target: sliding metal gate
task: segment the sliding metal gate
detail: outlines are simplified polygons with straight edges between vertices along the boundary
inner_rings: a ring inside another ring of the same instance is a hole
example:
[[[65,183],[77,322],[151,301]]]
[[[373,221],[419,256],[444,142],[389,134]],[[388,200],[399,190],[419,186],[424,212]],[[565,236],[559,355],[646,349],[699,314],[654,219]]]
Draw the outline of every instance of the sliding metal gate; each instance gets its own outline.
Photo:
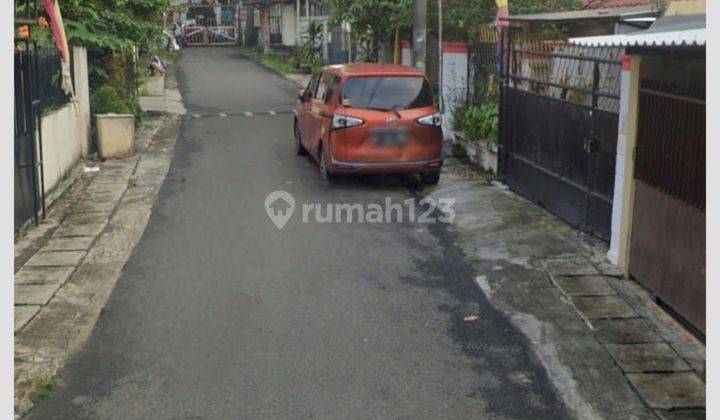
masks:
[[[196,5],[188,6],[186,13],[186,19],[183,25],[183,34],[188,45],[234,45],[238,39],[238,5],[234,4],[232,5]]]
[[[500,175],[510,188],[578,228],[608,241],[610,234],[618,117],[620,78],[620,50],[611,48],[593,48],[568,45],[565,41],[529,39],[507,30],[502,39],[502,87],[500,109],[501,156]]]

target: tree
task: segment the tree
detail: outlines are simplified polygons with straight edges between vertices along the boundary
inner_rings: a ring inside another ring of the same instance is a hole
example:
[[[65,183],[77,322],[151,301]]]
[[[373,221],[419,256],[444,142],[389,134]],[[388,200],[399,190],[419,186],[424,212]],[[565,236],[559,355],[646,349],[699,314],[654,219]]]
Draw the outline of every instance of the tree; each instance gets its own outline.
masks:
[[[477,38],[479,28],[492,23],[497,13],[496,0],[443,0],[443,39],[449,41],[466,41],[471,42]],[[517,15],[575,10],[581,9],[581,0],[508,0],[510,14]],[[437,0],[430,3],[428,21],[437,22]],[[430,26],[431,34],[435,33],[435,27]]]
[[[349,22],[352,28],[353,34],[364,46],[367,61],[377,61],[379,48],[383,44],[388,44],[393,38],[397,27],[404,29],[411,28],[412,22],[413,0],[330,0],[332,8],[331,17],[331,23],[336,25],[343,21]]]

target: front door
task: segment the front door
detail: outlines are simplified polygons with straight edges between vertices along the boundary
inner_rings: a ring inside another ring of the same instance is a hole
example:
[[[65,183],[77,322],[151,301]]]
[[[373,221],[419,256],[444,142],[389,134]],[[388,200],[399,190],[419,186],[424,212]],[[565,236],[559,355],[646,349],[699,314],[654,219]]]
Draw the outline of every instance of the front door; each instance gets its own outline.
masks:
[[[314,102],[314,98],[320,76],[319,72],[312,76],[305,89],[304,95],[301,101],[297,117],[301,136],[302,142],[306,149],[310,150],[310,140],[313,134],[312,125],[313,125],[312,108]]]

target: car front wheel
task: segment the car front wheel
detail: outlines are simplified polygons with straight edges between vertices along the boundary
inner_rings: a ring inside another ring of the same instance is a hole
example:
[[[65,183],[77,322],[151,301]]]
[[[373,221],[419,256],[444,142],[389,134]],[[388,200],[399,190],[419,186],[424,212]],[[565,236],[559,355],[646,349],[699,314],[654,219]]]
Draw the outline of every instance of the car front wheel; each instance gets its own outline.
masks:
[[[437,185],[439,181],[440,177],[440,173],[439,171],[437,172],[429,172],[423,173],[420,175],[422,183],[426,185]]]
[[[320,173],[322,178],[327,181],[333,181],[334,176],[329,170],[327,166],[327,153],[324,147],[321,146],[319,151],[320,155]]]
[[[307,153],[306,149],[305,148],[302,143],[301,138],[298,121],[295,118],[294,123],[294,137],[296,153],[298,155],[306,155]]]

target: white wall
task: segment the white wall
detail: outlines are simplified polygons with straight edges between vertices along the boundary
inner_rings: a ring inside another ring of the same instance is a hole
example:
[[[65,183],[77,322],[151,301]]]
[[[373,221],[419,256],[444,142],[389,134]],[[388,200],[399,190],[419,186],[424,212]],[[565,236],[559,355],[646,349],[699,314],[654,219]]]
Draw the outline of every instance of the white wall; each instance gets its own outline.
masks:
[[[82,158],[87,156],[90,132],[90,115],[87,59],[85,47],[73,47],[73,53],[75,80],[75,96],[74,100],[60,108],[41,117],[42,151],[45,193],[52,190]]]
[[[290,46],[296,45],[296,27],[295,4],[284,4],[282,12],[282,41],[283,45]]]
[[[457,106],[465,106],[467,95],[468,54],[466,45],[458,43],[444,43],[443,49],[442,78],[443,114],[443,131],[447,139],[452,136],[451,126],[452,114],[453,109]]]

